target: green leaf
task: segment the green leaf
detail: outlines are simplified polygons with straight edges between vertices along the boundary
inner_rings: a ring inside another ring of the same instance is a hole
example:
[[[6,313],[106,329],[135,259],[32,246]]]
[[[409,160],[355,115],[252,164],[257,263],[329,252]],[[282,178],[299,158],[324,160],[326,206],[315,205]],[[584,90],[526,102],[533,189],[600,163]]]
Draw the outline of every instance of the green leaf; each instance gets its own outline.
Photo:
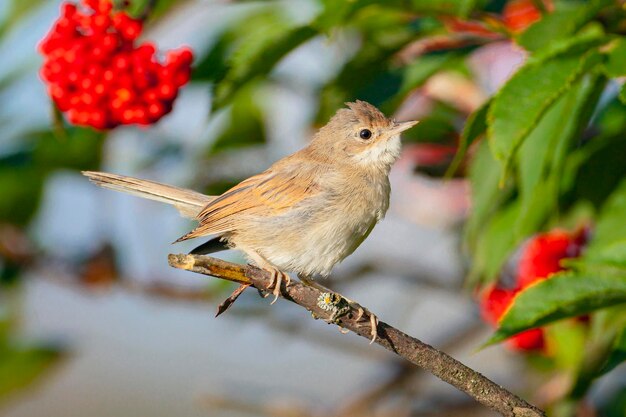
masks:
[[[7,0],[8,5],[3,6],[4,10],[0,17],[0,37],[3,37],[12,28],[22,22],[23,17],[42,4],[42,0]]]
[[[515,235],[512,231],[515,221],[520,214],[520,203],[517,201],[499,209],[484,223],[479,225],[480,233],[476,240],[476,248],[469,281],[474,282],[481,278],[491,281],[495,279],[499,274],[504,264],[511,254],[519,242]]]
[[[626,409],[626,387],[622,384],[616,384],[615,389],[608,392],[606,398],[603,399],[597,410],[597,415],[605,417],[623,417]]]
[[[463,160],[471,144],[479,137],[484,134],[487,128],[487,116],[489,108],[491,104],[491,99],[484,103],[475,111],[470,115],[467,119],[460,137],[458,149],[453,161],[447,171],[445,177],[450,178],[455,174]]]
[[[618,94],[618,97],[621,102],[621,103],[626,104],[626,83],[624,83],[620,88],[620,90]]]
[[[459,54],[453,53],[448,53],[444,54],[426,55],[418,58],[403,68],[402,73],[402,80],[400,85],[391,101],[391,105],[386,104],[387,107],[397,107],[406,96],[408,94],[415,89],[423,85],[431,76],[445,68],[453,65],[458,59]]]
[[[588,343],[588,327],[577,321],[570,320],[560,322],[545,328],[549,342],[549,347],[550,355],[554,362],[555,367],[566,370],[578,369],[584,360],[586,353],[585,348]]]
[[[463,17],[467,17],[477,5],[477,3],[483,3],[476,0],[413,0],[412,2],[413,10],[420,13],[433,14],[441,14],[454,15]]]
[[[478,146],[475,154],[472,159],[469,171],[469,178],[471,186],[471,200],[473,204],[471,213],[465,228],[465,237],[471,249],[474,249],[475,243],[479,233],[485,223],[491,214],[499,208],[500,203],[505,196],[498,187],[499,173],[499,167],[497,162],[489,150],[488,145],[486,141],[482,141]]]
[[[47,131],[35,133],[31,135],[36,143],[33,153],[34,163],[40,168],[47,170],[62,169],[60,168],[80,170],[93,169],[99,166],[102,153],[102,149],[106,135],[100,132],[87,128],[71,127],[66,130],[66,134],[59,138],[59,136]]]
[[[610,77],[618,77],[626,75],[626,38],[620,37],[611,42],[609,49],[607,61],[605,65],[606,74]]]
[[[567,155],[580,134],[588,124],[605,85],[604,77],[585,77],[560,98],[550,108],[525,140],[516,156],[519,191],[522,206],[521,213],[516,222],[515,231],[519,238],[523,238],[539,230],[551,215],[558,212],[558,204],[563,185],[562,179]]]
[[[31,163],[19,163],[15,164],[7,159],[9,158],[2,158],[0,166],[0,190],[2,190],[2,199],[0,199],[0,222],[10,223],[20,225],[24,225],[28,223],[37,210],[41,197],[43,189],[43,185],[45,177],[43,172]]]
[[[598,376],[605,374],[609,372],[622,363],[626,360],[626,327],[624,327],[618,333],[615,338],[609,354],[603,366],[599,371],[597,375]]]
[[[247,83],[255,81],[258,77],[267,76],[282,59],[291,51],[317,34],[317,30],[308,25],[296,27],[278,10],[270,9],[262,9],[261,12],[246,18],[245,26],[237,26],[237,30],[233,36],[235,40],[232,53],[225,64],[227,68],[226,74],[222,74],[223,70],[218,68],[217,77],[218,83],[215,92],[213,105],[214,110],[225,106],[232,98],[235,93]],[[229,35],[217,43],[217,49],[212,50],[215,59],[222,59],[225,53],[226,44],[230,42]]]
[[[513,335],[525,330],[537,327],[565,318],[578,316],[589,313],[595,310],[626,302],[626,274],[621,276],[580,274],[569,272],[557,274],[526,289],[517,295],[512,305],[501,320],[499,328],[486,344],[491,344],[499,342]]]
[[[18,390],[26,387],[32,383],[61,358],[61,351],[53,348],[23,348],[5,347],[0,353],[0,404],[6,399],[8,395]]]
[[[595,46],[599,43],[597,39],[581,41],[565,51],[540,60],[531,60],[518,71],[512,77],[496,95],[488,112],[488,137],[492,152],[501,163],[504,169],[503,174],[507,172],[515,152],[534,128],[536,124],[555,101],[572,87],[574,83],[601,61],[601,54]]]
[[[399,50],[418,36],[420,29],[410,24],[412,18],[409,14],[390,11],[385,7],[379,4],[373,4],[353,15],[350,21],[350,29],[357,32],[360,37],[361,46],[356,54],[347,61],[337,76],[322,89],[320,96],[320,103],[316,121],[324,124],[344,102],[365,98],[371,100],[373,105],[381,106],[394,95],[398,92],[401,83],[400,72],[393,63],[394,58]],[[398,100],[386,103],[383,110],[388,112],[394,110]],[[380,20],[388,23],[383,26],[379,25]]]
[[[603,246],[599,249],[592,246],[592,250],[586,253],[582,263],[577,263],[577,265],[588,269],[597,264],[597,265],[620,268],[626,269],[626,237],[624,240],[618,241]]]
[[[229,122],[225,130],[221,132],[211,146],[210,151],[212,154],[229,149],[261,144],[265,143],[266,139],[265,134],[265,125],[263,112],[255,97],[258,91],[258,82],[256,83],[250,83],[236,93],[229,108],[228,113]]]
[[[270,41],[258,50],[248,55],[241,54],[231,63],[232,67],[225,79],[221,82],[216,90],[216,94],[214,104],[214,108],[219,108],[229,101],[234,93],[245,84],[258,77],[268,74],[282,58],[298,46],[307,41],[317,34],[316,30],[308,26],[305,26],[293,29],[282,35]]]
[[[392,46],[381,46],[373,43],[369,43],[364,39],[365,46],[345,65],[336,78],[322,89],[318,114],[316,118],[318,122],[326,123],[338,108],[342,107],[344,102],[363,98],[363,93],[368,91],[370,86],[375,85],[390,71],[390,60],[394,55],[405,43],[409,41],[409,36],[399,43]],[[387,94],[379,99],[385,100],[392,94]],[[374,105],[382,104],[374,101]]]
[[[612,4],[612,0],[592,0],[585,2],[560,2],[556,3],[556,8],[553,12],[545,14],[541,19],[532,25],[518,36],[516,42],[529,51],[535,51],[547,47],[551,47],[554,41],[567,39],[597,15],[600,10]]]
[[[595,379],[610,371],[621,361],[620,357],[623,344],[620,340],[623,336],[623,332],[626,327],[626,308],[620,305],[595,312],[589,319],[590,321],[583,326],[579,322],[571,321],[567,322],[584,328],[586,335],[586,342],[584,347],[578,349],[584,353],[583,362],[575,368],[576,375],[571,386],[568,397],[572,399],[581,399],[586,396]]]
[[[330,34],[332,30],[342,26],[350,26],[354,24],[355,20],[358,20],[358,14],[362,12],[374,9],[378,11],[378,15],[383,18],[378,21],[383,22],[385,21],[384,15],[390,12],[394,13],[401,12],[406,14],[406,0],[387,0],[383,6],[379,1],[373,0],[320,0],[319,3],[323,6],[322,11],[319,16],[315,19],[313,25],[325,33]],[[392,29],[390,26],[386,28]]]
[[[449,145],[453,145],[457,137],[457,130],[454,124],[458,121],[459,115],[459,111],[455,108],[443,102],[434,100],[431,104],[428,115],[420,119],[420,123],[403,135],[403,142],[418,142],[439,143]]]
[[[209,50],[194,66],[192,73],[192,81],[208,81],[216,83],[220,82],[228,74],[228,60],[230,51],[234,40],[233,32],[227,31],[220,35],[217,40]]]
[[[626,141],[624,141],[624,134],[621,130],[608,135],[597,136],[583,147],[571,154],[569,158],[566,176],[572,178],[565,180],[571,183],[571,194],[568,198],[588,201],[598,208],[603,204],[612,191],[616,189],[621,179],[626,176],[626,166],[623,162],[623,157],[626,153]]]
[[[621,246],[626,239],[626,221],[624,221],[624,216],[626,212],[626,180],[622,180],[621,184],[617,188],[603,207],[594,229],[594,235],[592,240],[586,249],[583,260],[606,257],[615,261],[615,256],[621,253]]]

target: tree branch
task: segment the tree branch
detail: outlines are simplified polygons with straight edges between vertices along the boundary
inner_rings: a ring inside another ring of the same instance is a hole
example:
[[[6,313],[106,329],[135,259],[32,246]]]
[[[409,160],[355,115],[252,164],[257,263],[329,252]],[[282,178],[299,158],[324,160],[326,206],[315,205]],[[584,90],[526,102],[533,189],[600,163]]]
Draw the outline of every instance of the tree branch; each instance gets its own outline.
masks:
[[[450,356],[418,340],[383,322],[379,322],[376,343],[466,393],[485,406],[507,417],[545,417],[545,413]],[[269,291],[272,284],[270,273],[253,266],[233,264],[222,260],[206,256],[177,254],[170,254],[168,258],[169,264],[173,267],[232,281],[241,284],[248,284],[262,291]],[[312,313],[313,317],[328,321],[337,312],[321,301],[323,292],[294,280],[290,285],[282,288],[283,297],[303,307]],[[370,338],[370,314],[368,310],[357,320],[358,312],[355,306],[339,301],[335,306],[343,313],[335,320],[336,324],[366,338]]]

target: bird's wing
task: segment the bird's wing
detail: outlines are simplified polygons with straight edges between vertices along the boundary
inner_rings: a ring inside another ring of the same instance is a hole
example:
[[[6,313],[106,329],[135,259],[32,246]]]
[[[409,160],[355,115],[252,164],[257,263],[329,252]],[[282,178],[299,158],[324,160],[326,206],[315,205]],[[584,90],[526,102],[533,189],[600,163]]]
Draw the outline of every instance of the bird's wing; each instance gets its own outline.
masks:
[[[244,215],[254,215],[272,217],[282,214],[304,200],[312,197],[321,191],[311,170],[302,169],[282,170],[275,171],[269,170],[261,174],[246,179],[206,205],[197,217],[200,223],[196,229],[178,239],[177,242],[201,236],[224,233],[235,230],[240,226]]]

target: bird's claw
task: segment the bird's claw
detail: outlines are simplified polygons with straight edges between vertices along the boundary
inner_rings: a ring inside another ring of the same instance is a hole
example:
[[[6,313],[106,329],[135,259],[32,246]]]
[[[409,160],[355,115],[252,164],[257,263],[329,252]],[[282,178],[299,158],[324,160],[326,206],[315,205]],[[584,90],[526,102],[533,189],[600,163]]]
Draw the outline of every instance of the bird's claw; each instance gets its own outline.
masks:
[[[279,270],[276,269],[271,271],[271,278],[272,282],[268,288],[275,288],[272,292],[274,298],[269,305],[273,305],[277,300],[281,294],[281,286],[284,279],[285,283],[285,287],[288,287],[291,283],[291,279],[289,275]],[[265,293],[264,298],[268,296],[271,293]]]

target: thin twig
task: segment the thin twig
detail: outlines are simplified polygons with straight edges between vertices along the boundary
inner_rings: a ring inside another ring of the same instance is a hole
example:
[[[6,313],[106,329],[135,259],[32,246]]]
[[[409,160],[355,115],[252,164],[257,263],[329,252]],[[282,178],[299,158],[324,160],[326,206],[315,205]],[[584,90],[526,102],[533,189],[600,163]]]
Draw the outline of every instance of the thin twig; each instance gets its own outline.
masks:
[[[545,416],[544,412],[528,403],[487,378],[444,353],[416,339],[385,323],[380,320],[375,342],[381,346],[427,371],[471,396],[477,401],[507,417],[536,417]],[[241,284],[249,284],[261,291],[269,291],[272,284],[271,273],[252,266],[234,264],[218,259],[206,256],[180,254],[176,255],[170,254],[168,258],[169,264],[173,267],[232,281]],[[320,303],[322,292],[315,288],[307,286],[293,280],[290,285],[282,288],[282,294],[284,298],[301,306],[311,312],[314,317],[328,321],[336,315],[337,311],[328,310],[328,306]],[[342,304],[342,316],[335,319],[336,324],[366,338],[370,338],[370,312],[366,310],[361,316],[353,304]]]

